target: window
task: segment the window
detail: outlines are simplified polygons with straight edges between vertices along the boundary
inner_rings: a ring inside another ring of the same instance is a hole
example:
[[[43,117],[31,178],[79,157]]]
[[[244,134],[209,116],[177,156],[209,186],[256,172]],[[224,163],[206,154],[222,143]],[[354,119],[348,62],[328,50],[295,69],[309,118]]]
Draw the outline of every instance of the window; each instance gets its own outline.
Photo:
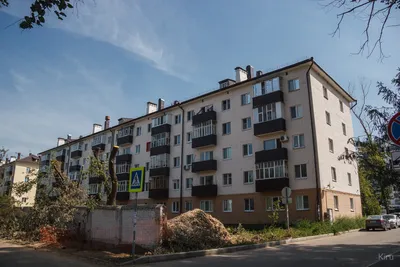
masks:
[[[185,211],[191,211],[193,209],[192,202],[193,201],[185,201]]]
[[[186,181],[185,186],[186,184],[185,188],[187,189],[191,189],[193,185],[193,178],[186,178]]]
[[[349,186],[352,186],[352,180],[351,173],[347,173],[348,183]]]
[[[192,111],[188,111],[187,114],[187,121],[191,121],[194,114],[194,113],[193,109]]]
[[[200,185],[204,186],[205,185],[210,185],[214,184],[213,181],[213,176],[211,175],[207,176],[200,176]]]
[[[293,166],[295,167],[295,177],[296,179],[300,179],[307,178],[307,165],[305,164],[301,164]]]
[[[354,199],[352,198],[350,198],[350,210],[353,211],[354,211]]]
[[[331,172],[332,180],[333,182],[337,182],[336,169],[333,167],[331,167]]]
[[[118,181],[117,188],[117,192],[127,192],[128,190],[128,181],[126,180],[124,181]]]
[[[131,154],[130,147],[126,147],[119,150],[119,155],[122,155]]]
[[[99,191],[99,184],[89,184],[89,194],[97,194]]]
[[[299,80],[300,79],[292,79],[294,80],[289,80],[288,82],[289,92],[298,90],[300,89]]]
[[[177,201],[173,201],[172,204],[172,213],[179,213],[179,202]]]
[[[165,114],[165,115],[155,118],[152,119],[152,127],[156,127],[167,123],[170,124],[171,122],[171,114]]]
[[[251,129],[252,125],[251,124],[251,117],[246,117],[248,118],[243,118],[242,121],[242,129],[244,130]]]
[[[228,100],[223,100],[222,103],[222,109],[223,111],[231,109],[230,108],[230,99],[226,99]]]
[[[296,196],[296,210],[307,210],[309,209],[309,205],[308,196],[302,195],[300,196]]]
[[[332,153],[334,153],[334,147],[333,140],[329,138],[328,139],[329,147],[329,151]]]
[[[147,142],[146,145],[146,152],[149,152],[151,148],[151,142]]]
[[[227,147],[229,148],[223,148],[223,158],[224,160],[231,159],[231,147]]]
[[[188,154],[190,155],[186,155],[186,163],[187,165],[191,165],[193,161],[193,154]]]
[[[302,118],[303,116],[303,110],[301,105],[298,105],[290,107],[290,110],[291,118],[294,119]]]
[[[340,111],[343,113],[344,111],[343,102],[339,100]]]
[[[179,135],[175,135],[174,138],[174,145],[180,145],[181,142],[180,138],[181,140],[181,136]]]
[[[222,126],[222,134],[225,135],[229,135],[231,132],[231,123],[229,122],[225,123],[223,123]]]
[[[281,160],[277,160],[279,161],[273,161],[258,163],[256,165],[256,179],[269,179],[287,177],[287,167],[285,161]]]
[[[26,173],[30,173],[31,172],[31,168],[29,167],[26,168]]]
[[[152,132],[151,131],[152,125],[150,122],[147,126],[148,133]]]
[[[174,157],[174,167],[176,168],[180,167],[180,157]]]
[[[212,160],[213,158],[213,151],[204,151],[200,153],[200,161]]]
[[[147,172],[148,171],[150,166],[150,162],[146,162],[145,168]]]
[[[137,164],[136,164],[135,163],[134,168],[137,168],[141,165]]]
[[[223,212],[232,212],[232,200],[223,200]]]
[[[344,136],[346,136],[347,135],[346,126],[343,122],[342,125],[342,131]]]
[[[193,133],[189,132],[187,134],[187,142],[190,143],[192,142],[192,134]]]
[[[173,190],[179,190],[180,186],[180,182],[179,184],[180,180],[178,179],[174,179],[172,180],[173,184]]]
[[[210,135],[216,134],[216,125],[215,123],[211,121],[207,121],[193,126],[193,129],[192,138],[197,138]]]
[[[169,133],[158,133],[160,134],[156,134],[151,137],[151,147],[165,146],[169,146],[170,142],[170,138]]]
[[[280,79],[279,77],[275,77],[275,78],[268,80],[264,81],[253,86],[253,89],[254,97],[267,94],[275,91],[279,91],[280,89]]]
[[[334,196],[334,208],[335,210],[339,210],[339,203],[338,196]]]
[[[304,134],[300,134],[298,135],[294,135],[293,138],[293,148],[303,148],[305,147],[304,140]]]
[[[243,156],[251,156],[253,152],[252,149],[252,144],[244,144],[243,147]]]
[[[136,145],[135,148],[135,154],[139,154],[140,152],[140,145]]]
[[[244,171],[244,184],[252,184],[254,181],[254,175],[252,170],[248,171]]]
[[[86,163],[86,158],[83,158],[83,165],[87,164]]]
[[[272,139],[270,140],[264,140],[263,145],[264,150],[269,150],[276,149],[277,147],[277,141],[276,139]]]
[[[88,148],[88,144],[85,144],[84,147],[84,149],[86,152]]]
[[[254,118],[256,123],[259,123],[273,120],[277,118],[276,109],[276,103],[272,103],[264,106],[259,107],[255,109],[254,110]]]
[[[247,94],[242,94],[241,97],[241,105],[245,105],[250,104],[251,100],[250,93],[245,93]]]
[[[29,182],[29,180],[30,180],[28,176],[26,176],[24,180],[24,182]]]
[[[212,212],[213,210],[213,202],[210,200],[203,200],[201,201],[200,202],[200,209],[201,209],[206,212]]]
[[[21,203],[26,203],[28,198],[24,197],[23,197],[21,201],[23,202]]]
[[[282,201],[282,197],[275,196],[273,197],[266,197],[266,211],[283,210],[285,210],[285,206]]]
[[[136,130],[136,136],[141,136],[141,127],[137,127]]]
[[[324,85],[323,88],[323,95],[327,100],[328,98],[328,91],[326,87]]]
[[[232,174],[230,173],[226,173],[224,174],[223,175],[223,185],[225,186],[232,185]]]
[[[330,113],[326,111],[325,113],[326,117],[326,123],[329,125],[331,125],[331,122]]]
[[[180,124],[181,122],[181,114],[177,115],[175,115],[175,124]]]
[[[246,212],[250,212],[254,211],[254,199],[250,198],[246,199],[244,199],[244,211]]]
[[[109,144],[111,144],[112,138],[113,137],[109,136],[107,142]]]

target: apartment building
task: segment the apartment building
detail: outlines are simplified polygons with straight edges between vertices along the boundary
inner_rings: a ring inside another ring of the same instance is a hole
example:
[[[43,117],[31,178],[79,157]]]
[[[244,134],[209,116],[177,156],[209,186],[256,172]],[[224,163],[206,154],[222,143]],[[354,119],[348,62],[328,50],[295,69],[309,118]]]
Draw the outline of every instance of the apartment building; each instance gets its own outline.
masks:
[[[17,196],[12,190],[12,185],[18,183],[27,182],[31,179],[35,179],[39,169],[39,157],[29,154],[29,156],[21,158],[21,154],[19,152],[17,158],[13,157],[9,159],[7,158],[4,164],[0,166],[0,195],[11,195],[17,202],[21,207],[33,206],[35,201],[36,188],[35,184],[32,189],[20,196]]]
[[[219,89],[183,102],[176,101],[165,107],[164,100],[159,99],[157,104],[148,101],[146,115],[132,119],[121,118],[116,126],[110,127],[110,119],[107,115],[104,125],[95,124],[90,135],[65,143],[65,139],[59,139],[58,146],[41,153],[42,166],[47,166],[52,155],[63,163],[63,169],[71,179],[77,179],[80,170],[88,167],[88,158],[92,153],[92,149],[99,148],[106,160],[112,146],[119,145],[119,153],[116,159],[117,166],[118,186],[117,201],[123,204],[132,202],[135,195],[127,192],[130,167],[146,166],[145,191],[139,194],[139,203],[166,203],[169,218],[195,208],[201,208],[227,224],[263,224],[269,222],[269,216],[274,207],[272,203],[281,200],[281,189],[288,185],[292,190],[292,202],[289,206],[291,220],[305,218],[313,220],[324,218],[328,213],[334,218],[341,215],[352,216],[362,214],[357,166],[353,163],[338,160],[340,155],[355,148],[346,142],[353,134],[351,106],[355,100],[322,69],[312,58],[311,58],[267,73],[255,71],[252,66],[235,68],[235,79],[224,79],[219,82]],[[90,194],[100,191],[97,177],[93,177],[84,183]]]

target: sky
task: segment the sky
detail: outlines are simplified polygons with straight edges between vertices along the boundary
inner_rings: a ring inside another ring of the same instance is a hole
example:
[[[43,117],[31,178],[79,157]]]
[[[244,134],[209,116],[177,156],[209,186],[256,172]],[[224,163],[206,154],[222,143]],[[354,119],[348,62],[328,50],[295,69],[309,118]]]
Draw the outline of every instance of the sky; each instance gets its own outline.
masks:
[[[167,106],[175,100],[182,101],[217,88],[220,80],[235,77],[234,67],[252,65],[257,70],[268,71],[312,56],[344,89],[357,84],[363,77],[372,84],[367,102],[372,105],[381,105],[375,85],[378,80],[389,84],[400,64],[400,56],[397,52],[400,41],[400,28],[392,27],[385,29],[383,48],[387,57],[382,63],[377,52],[369,58],[364,55],[354,55],[365,38],[362,34],[365,20],[349,17],[345,19],[339,36],[334,37],[330,35],[336,27],[338,10],[329,10],[321,6],[325,1],[309,0],[289,1],[255,0],[243,1],[229,0],[205,1],[153,0],[149,1],[119,0],[86,0],[84,4],[67,13],[68,17],[61,22],[53,16],[46,17],[46,26],[23,31],[18,28],[17,20],[29,13],[29,0],[11,1],[9,7],[0,9],[0,94],[2,121],[0,125],[0,145],[10,149],[9,156],[21,151],[23,155],[40,152],[55,146],[58,137],[66,137],[68,133],[74,137],[90,134],[93,123],[103,124],[105,115],[111,116],[111,125],[116,125],[119,118],[144,115],[147,101],[156,102],[158,98],[165,98]],[[371,39],[378,34],[380,25],[376,23],[371,26]],[[362,135],[361,127],[354,121],[355,135]],[[394,24],[400,24],[399,12],[390,21]],[[355,98],[360,96],[359,89],[353,92]]]

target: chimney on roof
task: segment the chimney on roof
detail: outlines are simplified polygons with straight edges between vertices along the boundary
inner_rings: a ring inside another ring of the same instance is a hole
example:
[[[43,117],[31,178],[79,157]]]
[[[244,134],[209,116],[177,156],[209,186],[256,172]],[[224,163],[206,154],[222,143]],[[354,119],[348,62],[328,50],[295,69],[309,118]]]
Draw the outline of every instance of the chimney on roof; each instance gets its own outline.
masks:
[[[93,134],[98,132],[101,131],[102,131],[102,125],[98,124],[94,123],[96,124],[93,124],[92,134],[93,132]]]
[[[15,156],[11,156],[10,158],[10,162],[12,162],[16,160],[16,157]]]
[[[18,154],[17,152],[17,159],[20,160],[21,156],[21,155],[20,151]]]
[[[159,98],[158,101],[158,111],[160,111],[160,110],[164,109],[165,100],[161,98]]]
[[[72,135],[70,134],[67,135],[67,140],[70,141],[72,139]]]
[[[236,73],[236,82],[238,83],[246,80],[247,78],[247,73],[244,69],[240,67],[236,67],[235,69]]]
[[[9,158],[7,157],[5,162],[6,164],[9,163]]]
[[[58,138],[57,142],[57,146],[61,146],[61,145],[65,144],[65,139],[63,138]]]
[[[149,101],[148,103],[147,101],[146,114],[149,114],[157,111],[157,104],[154,103]]]
[[[32,156],[32,153],[29,153],[29,156]]]
[[[108,129],[110,126],[110,116],[105,116],[105,118],[104,129]]]
[[[247,79],[251,79],[254,78],[254,68],[250,65],[249,64],[246,68],[247,75]]]
[[[263,73],[263,72],[259,70],[259,71],[256,72],[256,76],[258,77],[262,75]]]

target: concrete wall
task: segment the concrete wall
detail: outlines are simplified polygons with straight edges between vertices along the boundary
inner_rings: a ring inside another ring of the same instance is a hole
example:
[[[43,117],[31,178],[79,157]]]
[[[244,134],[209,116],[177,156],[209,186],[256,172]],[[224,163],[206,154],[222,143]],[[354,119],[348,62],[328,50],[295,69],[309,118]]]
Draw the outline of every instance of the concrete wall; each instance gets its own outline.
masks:
[[[119,206],[111,207],[106,206],[98,207],[91,211],[84,208],[79,208],[75,218],[75,224],[77,232],[84,236],[87,241],[93,243],[98,243],[115,246],[131,245],[133,240],[133,206]],[[144,248],[153,248],[159,245],[163,222],[166,220],[165,211],[164,205],[139,205],[137,212],[136,237],[136,244]]]

